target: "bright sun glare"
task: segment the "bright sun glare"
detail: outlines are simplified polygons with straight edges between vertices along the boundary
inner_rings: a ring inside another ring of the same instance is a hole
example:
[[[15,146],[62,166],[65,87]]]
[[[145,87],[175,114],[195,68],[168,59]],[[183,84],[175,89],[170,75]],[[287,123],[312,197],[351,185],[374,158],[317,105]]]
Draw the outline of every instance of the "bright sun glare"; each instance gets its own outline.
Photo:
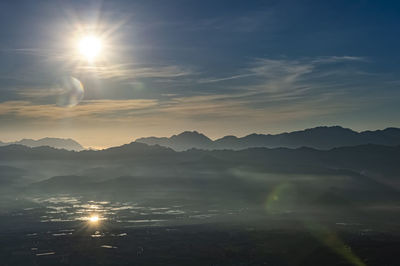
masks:
[[[79,40],[79,50],[82,56],[84,56],[87,60],[92,61],[97,57],[98,57],[101,51],[102,45],[102,43],[99,37],[93,36],[86,36]]]
[[[97,216],[91,216],[89,219],[90,222],[95,223],[99,221],[99,217]]]

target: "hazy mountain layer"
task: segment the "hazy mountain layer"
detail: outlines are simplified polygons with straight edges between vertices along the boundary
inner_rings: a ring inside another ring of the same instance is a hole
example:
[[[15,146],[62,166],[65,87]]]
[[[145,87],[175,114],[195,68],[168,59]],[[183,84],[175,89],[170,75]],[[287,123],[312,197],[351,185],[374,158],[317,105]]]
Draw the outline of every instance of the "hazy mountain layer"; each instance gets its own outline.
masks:
[[[386,146],[373,144],[336,148],[329,150],[319,150],[305,147],[296,149],[284,148],[251,148],[237,151],[229,150],[218,150],[210,151],[193,149],[188,151],[178,152],[171,149],[157,145],[151,146],[141,143],[134,142],[122,146],[96,151],[86,150],[78,152],[57,149],[49,147],[40,147],[32,148],[21,145],[12,145],[0,147],[0,159],[4,165],[8,162],[35,162],[43,164],[50,160],[54,162],[85,164],[100,163],[102,167],[108,163],[113,164],[117,161],[123,165],[132,165],[150,166],[152,171],[157,171],[165,166],[175,166],[181,169],[189,169],[197,172],[199,166],[205,164],[204,171],[228,167],[253,167],[261,168],[266,171],[293,172],[303,171],[307,172],[341,170],[349,170],[359,173],[364,173],[368,172],[381,174],[385,176],[395,176],[400,173],[400,146]]]
[[[25,146],[32,147],[47,146],[59,149],[63,149],[75,151],[80,151],[84,149],[84,147],[73,139],[50,138],[49,138],[44,138],[36,140],[30,139],[23,139],[19,141],[13,142],[8,142],[8,143],[0,141],[0,146],[4,146],[14,144],[24,145]]]

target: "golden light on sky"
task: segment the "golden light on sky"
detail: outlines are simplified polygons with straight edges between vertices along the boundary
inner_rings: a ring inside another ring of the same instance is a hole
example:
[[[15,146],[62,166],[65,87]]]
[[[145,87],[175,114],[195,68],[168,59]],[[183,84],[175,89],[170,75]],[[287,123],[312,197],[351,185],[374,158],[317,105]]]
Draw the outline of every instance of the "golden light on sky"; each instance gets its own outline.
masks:
[[[92,35],[88,36],[86,36],[80,39],[79,42],[78,46],[80,54],[87,60],[89,61],[93,61],[97,57],[100,55],[102,48],[102,42],[100,38],[96,36]]]

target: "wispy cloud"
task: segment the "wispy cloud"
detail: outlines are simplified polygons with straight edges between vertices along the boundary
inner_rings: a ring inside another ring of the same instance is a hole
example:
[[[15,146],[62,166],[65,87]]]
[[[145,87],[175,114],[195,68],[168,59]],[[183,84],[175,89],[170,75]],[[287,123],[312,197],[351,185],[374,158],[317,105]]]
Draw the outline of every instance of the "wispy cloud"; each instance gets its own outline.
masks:
[[[42,119],[53,120],[75,118],[81,120],[93,118],[100,118],[103,116],[109,115],[115,112],[130,112],[139,111],[156,105],[158,101],[154,100],[137,99],[139,100],[101,100],[85,101],[78,105],[72,108],[68,108],[60,107],[54,104],[34,104],[28,101],[9,101],[0,103],[0,116],[12,116],[18,118]]]
[[[343,67],[343,65],[335,66],[338,63],[344,64],[361,63],[367,62],[367,58],[350,56],[326,56],[328,57],[306,58],[295,59],[297,60],[282,58],[284,59],[258,58],[249,63],[248,66],[239,70],[231,76],[205,78],[198,81],[200,83],[214,83],[218,82],[220,86],[224,86],[224,81],[230,89],[235,88],[238,94],[242,94],[246,96],[253,94],[259,97],[262,92],[269,97],[275,98],[279,95],[287,95],[291,93],[294,95],[301,93],[307,94],[309,90],[314,90],[315,93],[324,93],[322,82],[329,83],[339,89],[343,89],[344,85],[339,82],[348,81],[350,76],[357,77],[368,73],[362,72],[357,68],[348,69]],[[244,80],[247,82],[234,83],[228,82],[232,80]]]
[[[347,61],[352,62],[368,62],[368,60],[366,57],[352,56],[327,56],[323,57],[319,57],[311,61],[315,64],[322,63],[320,64],[326,63],[330,63],[345,62]]]
[[[311,116],[346,112],[368,106],[378,104],[385,100],[382,95],[378,95],[374,87],[382,84],[380,80],[366,78],[369,74],[352,65],[368,62],[368,58],[351,56],[328,56],[313,58],[302,58],[294,60],[284,58],[280,59],[258,58],[232,76],[217,78],[200,79],[199,83],[218,83],[219,87],[226,87],[230,93],[224,94],[174,99],[180,104],[170,108],[188,108],[200,118],[200,113],[209,112],[206,117],[215,116],[230,116],[234,113],[240,116],[246,115],[253,120],[257,115],[263,116],[267,120],[266,113],[270,119],[274,116],[279,120]]]
[[[16,93],[23,98],[36,99],[46,98],[49,97],[56,96],[64,92],[61,88],[53,87],[44,88],[42,87],[29,87],[31,88],[27,88],[19,89]]]
[[[203,78],[198,80],[197,82],[201,84],[204,83],[214,83],[231,80],[244,78],[254,76],[255,74],[250,73],[248,74],[240,74],[226,77],[218,78]]]
[[[195,74],[190,68],[186,68],[181,66],[171,65],[149,65],[126,63],[128,64],[123,64],[103,65],[93,66],[83,65],[77,67],[76,72],[84,72],[90,74],[92,74],[101,79],[131,80],[142,78],[161,78],[165,79],[170,78],[176,78]]]

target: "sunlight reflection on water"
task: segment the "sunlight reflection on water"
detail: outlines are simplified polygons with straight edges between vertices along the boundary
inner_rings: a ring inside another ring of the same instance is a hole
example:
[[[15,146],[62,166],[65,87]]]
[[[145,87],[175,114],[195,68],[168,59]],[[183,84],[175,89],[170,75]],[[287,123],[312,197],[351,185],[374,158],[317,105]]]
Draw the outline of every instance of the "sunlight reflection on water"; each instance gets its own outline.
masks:
[[[127,223],[127,226],[132,227],[128,224],[138,224],[139,227],[142,224],[158,226],[170,222],[188,220],[200,220],[211,219],[223,215],[237,214],[240,210],[225,209],[221,210],[213,208],[208,210],[198,210],[192,206],[178,205],[164,206],[134,202],[118,202],[87,200],[81,197],[75,197],[66,195],[55,197],[39,197],[34,199],[35,202],[41,205],[44,211],[39,217],[41,222],[48,222],[52,223],[61,222],[72,222],[81,221],[93,224],[107,220],[108,223]]]

